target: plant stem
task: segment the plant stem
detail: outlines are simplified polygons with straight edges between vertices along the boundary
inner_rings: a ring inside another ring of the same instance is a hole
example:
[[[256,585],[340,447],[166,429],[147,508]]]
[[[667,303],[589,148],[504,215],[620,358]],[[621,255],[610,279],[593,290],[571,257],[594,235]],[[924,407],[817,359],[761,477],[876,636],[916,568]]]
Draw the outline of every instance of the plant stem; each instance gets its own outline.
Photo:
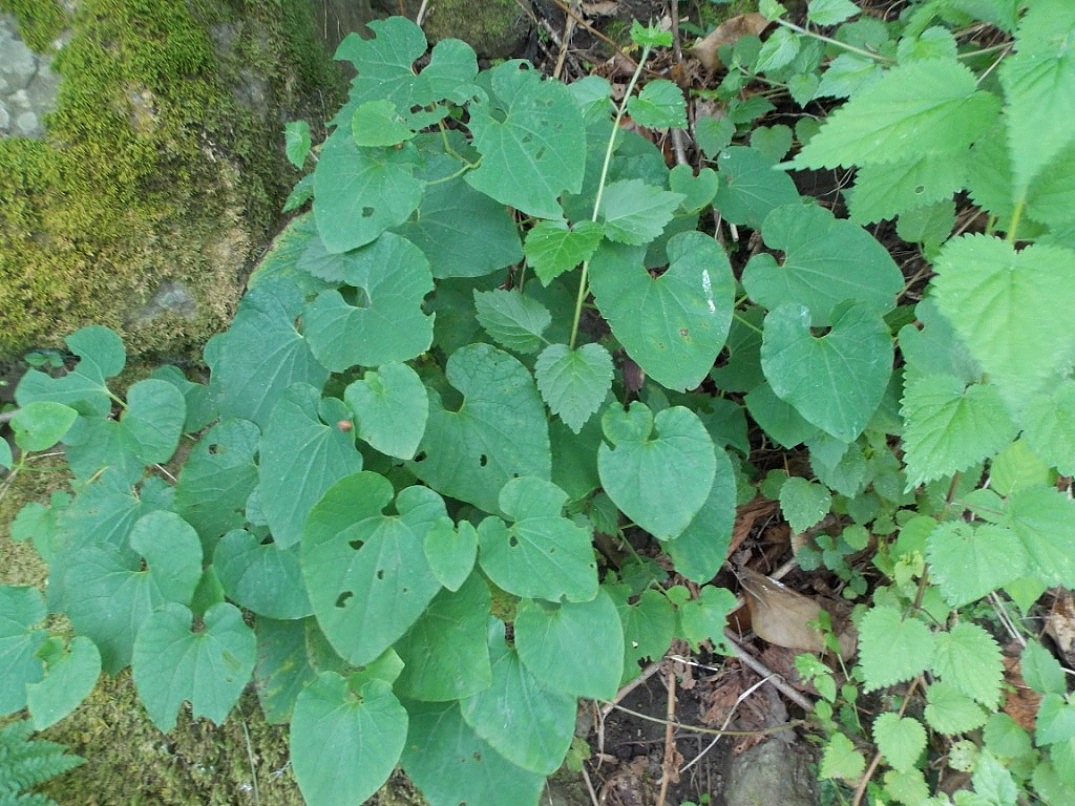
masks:
[[[631,78],[624,95],[618,107],[604,157],[591,219],[595,223],[598,219],[599,213],[613,151],[620,124],[626,110],[627,103],[641,74],[646,60],[651,49],[651,45],[644,45],[636,69]],[[568,348],[574,349],[576,343],[583,304],[588,294],[588,276],[589,260],[583,262]]]
[[[1006,241],[1012,245],[1016,240],[1017,231],[1022,215],[1025,204],[1026,192],[1024,189],[1020,195],[1015,205],[1006,237]]]
[[[882,56],[840,41],[809,30],[783,19],[776,19],[775,22],[800,34],[811,37],[878,62],[889,63],[894,62],[890,58]]]

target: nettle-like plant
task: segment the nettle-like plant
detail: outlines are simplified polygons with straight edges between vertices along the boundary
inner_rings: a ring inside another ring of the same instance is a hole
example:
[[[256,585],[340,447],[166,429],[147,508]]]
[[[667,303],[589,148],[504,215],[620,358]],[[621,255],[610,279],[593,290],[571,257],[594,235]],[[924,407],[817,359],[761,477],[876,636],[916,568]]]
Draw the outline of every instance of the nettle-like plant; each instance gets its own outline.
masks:
[[[820,774],[877,798],[916,804],[931,796],[926,740],[973,776],[967,803],[1007,803],[1029,788],[1057,803],[1075,786],[1075,713],[1058,663],[1032,640],[1023,656],[1023,679],[1043,693],[1034,739],[1000,709],[1001,650],[982,622],[982,601],[1028,610],[1048,585],[1075,586],[1075,505],[1055,484],[1075,456],[1072,207],[1073,134],[1063,114],[1075,92],[1074,13],[1064,0],[1037,0],[1019,20],[1019,3],[978,4],[1014,41],[983,49],[962,44],[950,29],[971,20],[962,2],[920,3],[898,24],[862,19],[846,0],[813,0],[807,22],[835,28],[830,36],[787,22],[778,3],[760,4],[778,26],[765,42],[746,36],[721,55],[730,72],[715,93],[744,125],[767,108],[737,95],[757,74],[804,105],[819,96],[850,97],[819,126],[759,128],[739,147],[731,119],[699,118],[693,128],[710,168],[673,167],[650,141],[619,123],[660,130],[687,126],[682,90],[662,79],[635,90],[650,51],[669,36],[637,25],[638,67],[618,105],[600,77],[565,86],[513,61],[480,72],[468,45],[442,40],[419,71],[428,44],[418,26],[397,18],[373,24],[373,39],[348,38],[337,53],[357,68],[349,99],[316,152],[303,125],[288,126],[289,156],[316,165],[288,200],[295,217],[253,277],[230,330],[207,344],[208,386],[165,366],[118,397],[108,382],[124,368],[124,346],[110,330],[86,327],[66,342],[79,361],[68,373],[30,371],[17,388],[14,430],[21,457],[63,441],[77,494],[23,509],[12,528],[49,561],[48,610],[67,613],[77,637],[68,642],[41,629],[47,606],[32,588],[0,588],[6,668],[1,712],[28,709],[44,725],[73,709],[99,674],[128,666],[151,719],[168,731],[185,699],[196,715],[222,721],[252,677],[267,719],[290,724],[294,774],[310,803],[355,803],[371,795],[399,762],[432,804],[533,803],[571,746],[578,698],[607,699],[677,638],[727,651],[722,632],[735,596],[711,583],[724,561],[737,503],[754,496],[746,415],[774,445],[808,450],[810,477],[770,472],[759,489],[778,500],[794,532],[838,524],[798,550],[801,566],[832,568],[857,606],[861,656],[839,689],[833,669],[806,655],[798,665],[822,695],[816,714],[827,736]],[[898,215],[901,238],[921,245],[938,276],[918,306],[898,305],[907,282],[885,248],[859,225]],[[859,165],[846,220],[800,194],[785,169]],[[759,230],[761,242],[737,278],[704,210],[724,225]],[[985,234],[952,236],[955,192],[963,189],[989,215]],[[668,560],[595,548],[594,533],[615,534],[629,524]],[[866,714],[858,692],[896,687],[901,700]],[[176,480],[163,468],[185,439],[193,444]],[[792,163],[778,166],[796,138],[801,146]],[[865,549],[873,567],[848,563]]]

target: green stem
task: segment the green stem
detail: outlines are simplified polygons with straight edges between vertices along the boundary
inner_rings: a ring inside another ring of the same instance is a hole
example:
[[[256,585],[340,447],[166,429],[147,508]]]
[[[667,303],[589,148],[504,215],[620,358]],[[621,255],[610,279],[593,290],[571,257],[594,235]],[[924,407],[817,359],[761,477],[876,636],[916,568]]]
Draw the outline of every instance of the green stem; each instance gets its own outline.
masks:
[[[800,34],[811,37],[835,46],[878,62],[889,63],[893,62],[894,60],[840,41],[817,33],[804,28],[788,21],[781,19],[776,19],[775,22]]]
[[[650,45],[644,46],[635,71],[630,80],[622,100],[618,107],[604,157],[591,219],[595,223],[598,218],[612,155],[621,121],[626,110],[627,103],[640,76],[645,62],[651,49]],[[582,308],[588,293],[588,276],[589,260],[583,262],[568,348],[574,349],[577,337]]]
[[[1007,243],[1014,243],[1016,239],[1018,227],[1020,222],[1025,204],[1026,192],[1024,189],[1020,195],[1015,205],[1006,237]]]
[[[733,312],[733,317],[738,323],[760,335],[763,333],[762,329],[758,327],[746,319],[737,312]]]

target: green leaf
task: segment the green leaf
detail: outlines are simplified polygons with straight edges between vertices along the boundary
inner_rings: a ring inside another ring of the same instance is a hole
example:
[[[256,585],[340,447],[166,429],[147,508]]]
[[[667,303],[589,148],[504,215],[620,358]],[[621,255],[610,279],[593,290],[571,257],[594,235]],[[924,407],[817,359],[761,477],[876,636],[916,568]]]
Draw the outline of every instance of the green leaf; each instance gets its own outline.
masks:
[[[1028,562],[1025,551],[1011,530],[990,524],[975,526],[959,521],[940,524],[930,533],[927,544],[927,555],[931,568],[931,575],[949,604],[955,609],[977,600],[1013,581],[1026,573]]]
[[[546,341],[542,335],[552,321],[551,315],[545,306],[536,299],[521,292],[498,289],[484,292],[474,290],[473,295],[477,319],[489,335],[500,345],[515,352],[526,353],[537,352]]]
[[[367,39],[355,34],[348,35],[336,49],[335,59],[350,61],[359,73],[352,86],[352,91],[360,98],[388,98],[399,101],[409,101],[415,77],[412,66],[413,62],[426,52],[427,42],[421,28],[411,21],[403,17],[393,17],[386,20],[379,20],[368,25],[376,36]]]
[[[744,401],[751,416],[770,438],[786,448],[792,448],[821,433],[817,427],[805,420],[793,406],[777,397],[769,384],[763,382],[746,395]]]
[[[447,590],[456,591],[470,575],[477,557],[478,535],[474,526],[467,521],[460,521],[454,528],[449,520],[435,525],[426,532],[423,543],[423,548],[426,558],[435,577]]]
[[[424,433],[428,417],[429,402],[424,386],[415,371],[405,364],[390,362],[381,365],[377,370],[368,370],[362,379],[353,382],[345,389],[344,400],[356,416],[358,435],[378,451],[402,459],[412,459]]]
[[[926,742],[926,733],[919,720],[908,717],[901,717],[895,713],[887,712],[877,717],[873,725],[873,736],[879,750],[894,769],[905,772],[912,769],[925,748]]]
[[[354,253],[346,268],[344,279],[347,284],[361,291],[358,304],[350,304],[339,290],[324,290],[303,312],[304,329],[311,349],[320,362],[329,369],[340,372],[354,365],[371,366],[414,358],[429,348],[433,335],[433,319],[422,312],[423,298],[434,288],[428,262],[417,246],[399,236],[387,232],[373,243]]]
[[[564,596],[570,601],[590,601],[597,594],[598,581],[590,532],[564,517],[562,511],[568,495],[550,482],[532,477],[522,477],[508,481],[500,491],[498,508],[514,521],[510,527],[494,515],[486,518],[477,526],[480,548],[479,561],[482,569],[499,588],[521,597],[536,597],[558,602]]]
[[[540,393],[552,412],[557,415],[577,434],[605,400],[611,388],[613,373],[612,357],[604,347],[596,343],[589,343],[575,350],[564,344],[549,345],[539,356],[535,365],[535,378]]]
[[[970,355],[966,347],[957,336],[946,318],[940,314],[933,299],[927,297],[915,306],[915,315],[923,329],[918,329],[912,324],[906,325],[899,330],[898,338],[902,354],[909,369],[921,374],[951,375],[957,377],[965,383],[977,382],[981,377],[981,369]]]
[[[10,444],[4,439],[0,445],[0,467],[5,468],[11,468],[13,465],[13,458]]]
[[[999,495],[1006,496],[1017,490],[1033,486],[1048,485],[1054,480],[1050,468],[1029,446],[1025,439],[1019,439],[1011,443],[993,458],[990,465],[991,486]]]
[[[901,410],[906,425],[903,436],[909,486],[949,476],[993,455],[1015,437],[1017,429],[1008,415],[997,389],[993,385],[973,384],[965,387],[963,382],[951,375],[926,375],[907,379]]]
[[[447,411],[437,396],[431,396],[429,421],[415,461],[407,466],[419,478],[445,495],[471,503],[486,512],[496,512],[498,495],[505,483],[513,477],[530,475],[548,479],[551,471],[551,455],[545,410],[530,374],[515,358],[487,344],[471,344],[456,350],[448,360],[446,374],[448,382],[464,396],[464,402],[458,411]]]
[[[143,624],[134,643],[132,665],[134,682],[141,699],[155,726],[167,733],[175,726],[177,713],[184,700],[190,700],[194,718],[206,716],[217,724],[222,724],[250,678],[256,655],[256,640],[252,630],[244,624],[240,610],[227,603],[214,605],[204,614],[201,631],[191,632],[193,615],[187,607],[174,602],[169,602],[149,616]]]
[[[190,434],[201,431],[217,418],[217,413],[209,395],[209,390],[206,384],[189,381],[183,371],[172,365],[161,365],[152,372],[150,377],[170,383],[180,391],[184,398],[186,406],[186,417],[183,428],[184,433]]]
[[[768,158],[777,162],[785,156],[792,146],[793,134],[791,127],[781,124],[770,127],[758,127],[751,132],[750,139],[750,146],[761,152]]]
[[[288,161],[297,169],[301,170],[311,147],[311,134],[309,124],[303,120],[290,121],[285,124],[285,151]]]
[[[904,283],[901,273],[884,247],[859,226],[836,218],[825,208],[794,204],[774,209],[765,219],[762,229],[763,238],[769,248],[783,252],[785,256],[782,266],[770,255],[762,253],[752,257],[743,273],[744,287],[754,301],[772,310],[784,303],[794,303],[808,307],[815,327],[830,324],[834,307],[845,300],[851,299],[867,305],[881,313],[891,310]]]
[[[428,154],[420,177],[427,182],[425,192],[417,211],[403,224],[393,230],[419,247],[428,258],[434,278],[483,276],[521,260],[521,251],[519,237],[515,223],[504,205],[473,189],[458,172],[462,165],[460,161],[447,155]]]
[[[433,599],[426,610],[394,647],[405,665],[394,687],[401,696],[422,701],[443,701],[460,700],[487,689],[493,681],[486,639],[491,600],[488,586],[480,574],[472,574],[456,592],[442,591]]]
[[[870,163],[858,169],[854,186],[847,193],[850,220],[860,224],[868,224],[948,199],[965,186],[968,153],[963,150],[926,153],[909,159],[884,163]]]
[[[726,255],[716,242],[701,233],[691,232],[675,235],[666,246],[670,267],[656,279],[642,267],[639,253],[614,246],[602,246],[595,255],[591,264],[591,282],[598,307],[608,320],[614,333],[634,360],[656,381],[669,389],[684,390],[698,386],[709,372],[727,337],[731,324],[735,282]]]
[[[994,754],[1006,759],[1015,759],[1023,756],[1031,752],[1031,742],[1027,733],[1012,717],[1005,713],[999,712],[990,716],[983,730],[983,737],[986,748]]]
[[[671,220],[676,209],[685,198],[682,194],[666,191],[637,179],[626,179],[606,184],[599,213],[605,236],[611,241],[632,245],[642,245],[657,238]]]
[[[911,617],[904,618],[896,608],[885,606],[875,606],[868,611],[859,623],[859,643],[860,659],[865,677],[865,692],[881,688],[911,679],[926,669],[929,665],[933,654],[934,635],[923,622]]]
[[[257,484],[257,466],[255,462],[260,434],[256,426],[247,420],[224,420],[211,428],[199,441],[184,464],[176,487],[175,510],[198,531],[204,549],[210,549],[222,535],[231,530],[242,528],[245,522],[244,510],[247,500]]]
[[[820,779],[833,778],[840,778],[850,781],[857,781],[865,769],[865,758],[862,753],[857,750],[849,739],[842,733],[837,732],[829,740],[823,753],[818,774]]]
[[[95,687],[101,671],[101,659],[99,651],[90,639],[84,636],[76,636],[71,639],[68,651],[59,650],[48,655],[46,673],[43,681],[26,683],[26,700],[35,730],[44,730],[74,711]]]
[[[15,442],[24,451],[42,451],[52,446],[62,439],[79,415],[75,409],[60,403],[41,401],[35,401],[16,411],[11,420],[11,426],[15,433]]]
[[[543,284],[547,285],[556,277],[571,270],[591,257],[601,241],[605,231],[599,223],[591,221],[578,222],[569,228],[567,222],[543,220],[538,222],[526,235],[523,250],[528,261]]]
[[[291,721],[295,702],[299,694],[318,674],[309,661],[307,649],[307,623],[315,621],[311,619],[281,621],[260,617],[255,621],[255,631],[258,651],[254,675],[254,682],[259,702],[267,722],[271,724],[282,724]]]
[[[822,26],[829,26],[836,25],[859,13],[859,8],[849,0],[811,0],[807,13],[807,19],[814,24]]]
[[[1061,585],[1075,588],[1075,554],[1070,550],[1075,541],[1075,502],[1053,487],[1042,486],[1020,489],[1009,498],[1004,524],[1014,532],[1028,555],[1030,573],[1049,585]]]
[[[692,168],[686,164],[681,164],[674,167],[669,173],[669,186],[673,192],[683,194],[686,198],[680,203],[683,210],[694,213],[699,212],[712,202],[719,185],[718,173],[709,168],[701,168],[696,177]]]
[[[423,183],[414,176],[417,160],[413,145],[408,144],[401,148],[359,148],[347,130],[337,129],[324,143],[314,174],[314,215],[324,247],[331,253],[344,252],[372,242],[387,229],[400,225],[418,208],[423,192]]]
[[[725,114],[719,117],[699,115],[695,123],[695,135],[699,146],[708,159],[713,159],[730,144],[735,133],[735,125]]]
[[[1011,772],[1006,765],[996,758],[989,752],[985,751],[980,756],[972,778],[975,793],[991,803],[1016,803],[1019,792]]]
[[[1025,438],[1035,452],[1064,475],[1075,475],[1075,380],[1067,378],[1051,389],[1045,390],[1030,398],[1023,413],[1022,420]]]
[[[821,129],[803,148],[793,162],[795,168],[816,168],[899,161],[968,146],[989,129],[999,109],[999,99],[992,93],[978,89],[976,75],[955,58],[914,61],[890,69],[876,82],[858,92],[844,105],[829,115]]]
[[[814,95],[815,98],[829,97],[846,98],[857,94],[865,88],[877,82],[884,72],[876,61],[847,53],[841,53],[829,62],[827,68],[821,78],[819,86]]]
[[[0,714],[6,715],[22,709],[26,704],[27,691],[26,684],[35,684],[43,678],[45,664],[35,655],[47,639],[46,630],[33,628],[44,621],[47,613],[44,600],[37,589],[27,586],[18,587],[3,585],[0,589],[0,684]]]
[[[761,354],[762,368],[775,394],[795,407],[806,420],[846,443],[854,440],[863,430],[881,401],[892,371],[893,347],[887,327],[878,312],[863,302],[836,310],[830,331],[819,338],[812,335],[810,311],[804,306],[788,303],[773,310],[766,316]]]
[[[480,167],[466,174],[466,180],[472,187],[502,203],[537,217],[558,219],[562,216],[558,198],[565,191],[578,194],[581,188],[586,149],[585,131],[581,111],[565,86],[557,81],[541,80],[536,70],[519,68],[518,63],[510,62],[490,70],[492,88],[500,103],[471,103],[469,124],[474,146],[482,156]]]
[[[719,170],[720,184],[714,199],[714,206],[728,222],[737,225],[746,225],[759,230],[769,212],[778,207],[798,203],[799,195],[794,184],[785,171],[776,169],[774,161],[757,149],[734,146],[722,150],[717,158]]]
[[[462,716],[470,727],[510,762],[534,773],[550,775],[560,767],[574,736],[576,713],[575,697],[546,689],[524,666],[515,647],[507,643],[504,636],[505,625],[494,619],[488,623],[488,650],[492,667],[492,685],[459,703]]]
[[[156,511],[140,517],[130,531],[129,546],[89,545],[74,552],[63,582],[68,593],[67,611],[75,631],[90,638],[99,648],[104,670],[113,675],[130,662],[132,652],[146,620],[157,608],[168,603],[188,605],[202,576],[202,550],[197,534],[191,526],[172,512]],[[143,570],[143,557],[148,570]]]
[[[932,670],[962,693],[981,703],[992,710],[998,708],[1001,691],[1001,683],[1004,669],[999,645],[981,626],[968,622],[961,622],[945,632],[936,633]]]
[[[290,750],[296,779],[306,801],[310,803],[354,804],[363,802],[377,791],[390,775],[401,755],[408,731],[408,714],[392,692],[390,684],[382,680],[369,680],[356,693],[346,680],[334,672],[323,672],[298,695],[290,731]]]
[[[468,806],[501,806],[505,804],[536,805],[545,783],[545,776],[524,770],[511,763],[481,738],[464,720],[457,704],[409,703],[410,726],[402,760],[404,772],[418,786],[426,800],[435,806],[464,803]]]
[[[682,604],[679,608],[680,622],[683,634],[694,650],[698,651],[699,644],[706,639],[713,643],[714,650],[723,654],[734,655],[734,650],[725,642],[724,633],[728,617],[738,607],[735,595],[727,589],[706,585],[700,589],[698,597]]]
[[[1004,60],[998,72],[1008,106],[1005,114],[1017,193],[1025,188],[1030,182],[1075,136],[1075,132],[1058,122],[1075,118],[1075,55],[1071,50],[1070,32],[1075,26],[1075,9],[1061,0],[1047,0],[1030,8],[1020,23],[1016,36],[1016,54]]]
[[[125,366],[126,354],[122,339],[113,331],[103,326],[93,325],[78,330],[64,340],[71,352],[80,357],[79,363],[62,377],[54,378],[39,370],[31,369],[23,376],[15,390],[15,400],[21,408],[38,401],[48,401],[69,405],[86,414],[108,415],[113,403],[104,380],[119,374]]]
[[[1075,278],[1068,269],[1075,257],[1071,250],[1053,246],[1031,245],[1017,252],[1010,243],[985,235],[967,235],[947,241],[936,261],[934,287],[938,307],[1008,402],[1020,401],[1039,390],[1055,371],[1069,366],[1075,354],[1075,334],[1065,325],[1064,317],[1075,303]]]
[[[386,100],[375,100],[359,104],[354,110],[351,121],[351,129],[354,142],[360,147],[370,147],[393,146],[415,137],[415,133],[403,120],[403,116],[398,113],[394,104]]]
[[[296,329],[295,322],[303,310],[303,294],[286,279],[265,280],[244,295],[229,331],[221,337],[220,346],[215,358],[205,357],[212,369],[210,390],[222,417],[234,417],[250,420],[263,427],[278,399],[291,384],[302,381],[320,389],[330,373],[313,356],[304,337]]]
[[[801,39],[789,29],[781,27],[775,30],[762,45],[756,62],[753,68],[753,72],[762,73],[777,71],[791,63],[799,53]]]
[[[1066,674],[1056,658],[1037,641],[1031,641],[1024,647],[1020,660],[1020,670],[1026,684],[1034,691],[1040,694],[1065,694],[1067,690]]]
[[[715,454],[711,439],[697,416],[684,407],[672,407],[659,412],[655,418],[646,404],[635,401],[627,411],[617,406],[610,407],[602,417],[602,427],[606,438],[614,447],[602,443],[598,455],[598,470],[603,487],[619,508],[641,528],[661,539],[669,540],[682,533],[703,506],[711,490],[716,469]]]
[[[307,616],[313,612],[308,599],[299,562],[297,546],[282,550],[274,544],[264,544],[245,530],[237,529],[226,534],[217,546],[213,555],[213,568],[228,597],[237,604],[262,616],[277,619],[295,619]]]
[[[426,530],[446,514],[442,500],[428,488],[411,487],[395,498],[398,515],[384,515],[381,511],[393,501],[393,489],[387,479],[375,473],[365,471],[345,477],[330,488],[311,511],[302,539],[301,558],[302,571],[318,623],[339,655],[358,667],[374,660],[395,643],[421,615],[440,588],[425,558],[422,542]]]
[[[668,650],[676,634],[676,616],[674,607],[664,594],[655,590],[644,590],[635,603],[629,603],[626,594],[629,588],[621,598],[611,590],[609,595],[613,595],[624,631],[625,656],[621,682],[627,682],[638,677],[640,670],[639,661],[660,660]]]
[[[611,699],[617,691],[623,666],[624,648],[622,627],[613,601],[605,590],[599,590],[596,598],[586,602],[570,602],[554,605],[524,599],[519,603],[514,624],[516,647],[523,664],[536,679],[554,692],[590,698]]]
[[[633,20],[630,31],[631,40],[635,44],[643,47],[648,46],[652,47],[669,46],[673,45],[673,38],[670,31],[664,30],[656,23],[644,25],[637,20]]]
[[[639,94],[628,99],[627,106],[627,114],[640,126],[652,128],[667,128],[671,127],[686,128],[686,102],[681,89],[674,83],[665,79],[649,81]]]
[[[968,732],[980,727],[985,723],[987,716],[986,712],[970,698],[946,681],[937,681],[928,686],[926,693],[927,704],[924,710],[925,719],[930,728],[945,735],[950,735]]]
[[[716,468],[712,486],[704,503],[685,529],[675,539],[662,543],[662,548],[672,559],[677,572],[693,582],[701,584],[715,577],[726,558],[735,518],[736,488],[735,474],[725,450],[716,450]]]
[[[795,476],[788,479],[781,487],[779,495],[780,507],[793,532],[797,534],[818,523],[829,512],[832,501],[831,495],[824,485],[810,482],[804,478]]]
[[[295,384],[285,392],[269,418],[259,444],[259,494],[263,513],[271,529],[275,543],[281,548],[287,548],[300,540],[307,515],[328,488],[340,479],[362,469],[362,458],[354,446],[352,436],[338,428],[335,421],[330,425],[323,423],[317,414],[321,397],[316,388],[303,384]]]

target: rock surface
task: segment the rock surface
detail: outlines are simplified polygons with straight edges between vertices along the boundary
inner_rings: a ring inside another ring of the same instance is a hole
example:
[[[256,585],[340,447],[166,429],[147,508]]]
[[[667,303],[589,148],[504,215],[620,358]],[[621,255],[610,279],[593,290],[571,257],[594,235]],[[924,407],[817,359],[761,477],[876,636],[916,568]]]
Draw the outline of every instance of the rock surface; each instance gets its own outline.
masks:
[[[55,108],[59,77],[51,69],[52,58],[50,54],[35,54],[19,36],[15,18],[9,14],[0,14],[0,136],[16,136],[39,139],[45,135],[44,116]]]
[[[810,758],[801,743],[787,743],[778,739],[773,739],[749,749],[733,759],[728,773],[726,786],[723,795],[725,806],[817,806],[818,800],[815,777],[809,768]]]

